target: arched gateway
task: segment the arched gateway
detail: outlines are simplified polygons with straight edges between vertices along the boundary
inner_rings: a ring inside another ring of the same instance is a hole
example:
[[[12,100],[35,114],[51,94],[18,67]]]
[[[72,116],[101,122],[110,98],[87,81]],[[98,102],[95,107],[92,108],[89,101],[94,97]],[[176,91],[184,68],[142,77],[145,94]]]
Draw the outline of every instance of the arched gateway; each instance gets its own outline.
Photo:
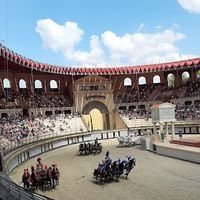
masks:
[[[94,130],[105,130],[110,129],[110,122],[109,115],[109,111],[105,104],[99,101],[98,101],[94,100],[96,101],[91,101],[86,104],[83,108],[82,111],[82,115],[85,120],[85,121],[87,124],[87,125],[91,131]]]
[[[119,113],[115,110],[113,96],[113,91],[112,80],[95,75],[91,75],[75,80],[74,85],[74,92],[73,90],[74,98],[74,111],[82,114],[82,118],[86,127],[91,131],[96,130],[106,130],[111,129],[126,128],[126,126],[119,115]]]

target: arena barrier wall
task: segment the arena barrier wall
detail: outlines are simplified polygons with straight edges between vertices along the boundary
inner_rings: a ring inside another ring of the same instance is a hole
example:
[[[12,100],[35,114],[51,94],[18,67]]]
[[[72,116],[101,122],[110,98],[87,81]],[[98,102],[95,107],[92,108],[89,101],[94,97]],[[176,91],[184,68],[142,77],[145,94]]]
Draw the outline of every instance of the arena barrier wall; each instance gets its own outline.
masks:
[[[3,158],[4,168],[5,172],[9,175],[11,171],[22,163],[34,157],[46,152],[62,147],[79,143],[93,141],[96,137],[100,140],[118,138],[119,136],[123,136],[127,135],[128,131],[129,130],[111,130],[109,131],[103,131],[105,132],[100,131],[92,132],[80,133],[76,133],[58,136],[54,135],[50,137],[51,136],[46,135],[43,139],[40,138],[39,137],[37,141],[32,138],[22,142],[23,146],[17,146],[13,145],[9,148],[5,149]]]

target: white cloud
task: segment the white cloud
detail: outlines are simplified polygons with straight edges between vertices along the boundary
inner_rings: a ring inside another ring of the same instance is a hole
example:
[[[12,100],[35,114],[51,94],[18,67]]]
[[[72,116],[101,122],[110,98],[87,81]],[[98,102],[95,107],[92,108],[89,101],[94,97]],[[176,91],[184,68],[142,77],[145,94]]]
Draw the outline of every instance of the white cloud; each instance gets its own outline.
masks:
[[[159,58],[163,57],[166,58],[171,57],[167,55],[178,54],[178,48],[173,44],[177,41],[185,38],[184,34],[177,32],[173,32],[175,31],[167,29],[162,32],[153,34],[139,33],[130,34],[126,34],[121,37],[110,31],[104,32],[102,35],[102,40],[105,46],[109,49],[110,57],[110,61],[113,63],[117,61],[119,63],[124,60],[128,63],[134,63],[149,62],[153,62]]]
[[[178,0],[178,2],[183,8],[191,13],[200,13],[200,0]]]
[[[79,44],[82,39],[84,34],[83,30],[79,28],[77,23],[68,21],[64,25],[60,25],[50,19],[42,19],[44,20],[39,20],[37,23],[36,32],[38,32],[43,42],[43,47],[49,49],[51,49],[56,52],[60,51],[63,53],[67,60],[75,61],[76,63],[81,64],[86,64],[93,65],[97,63],[103,63],[103,55],[104,53],[100,46],[99,38],[95,35],[91,36],[90,44],[90,48],[91,48],[90,52],[75,50],[75,47]]]
[[[56,52],[61,52],[65,57],[69,63],[81,66],[96,66],[100,67],[117,66],[129,64],[131,65],[164,62],[185,59],[195,57],[192,55],[181,55],[179,50],[175,44],[178,41],[183,40],[186,36],[173,28],[166,29],[162,31],[158,29],[156,33],[142,33],[144,32],[129,33],[119,36],[115,33],[110,31],[106,31],[99,36],[93,34],[90,38],[90,51],[79,50],[78,48],[84,36],[84,31],[79,27],[77,23],[68,21],[64,25],[60,25],[50,19],[38,20],[36,30],[39,33],[43,43],[44,48],[50,49]],[[142,23],[139,28],[140,30],[144,29]],[[178,25],[174,25],[172,26],[178,27]]]
[[[36,33],[37,31],[40,35],[41,39],[42,39],[44,48],[49,48],[53,50],[54,51],[64,51],[69,57],[72,50],[73,52],[74,47],[80,42],[84,34],[84,31],[80,29],[76,23],[68,21],[64,25],[60,25],[54,22],[53,20],[49,19],[45,19],[44,20],[40,20],[37,22]]]
[[[79,63],[86,64],[95,65],[99,63],[99,64],[103,64],[104,62],[104,52],[100,44],[99,37],[94,35],[92,35],[90,41],[90,48],[91,48],[90,52],[82,51],[75,51],[73,55],[73,59],[79,62]]]

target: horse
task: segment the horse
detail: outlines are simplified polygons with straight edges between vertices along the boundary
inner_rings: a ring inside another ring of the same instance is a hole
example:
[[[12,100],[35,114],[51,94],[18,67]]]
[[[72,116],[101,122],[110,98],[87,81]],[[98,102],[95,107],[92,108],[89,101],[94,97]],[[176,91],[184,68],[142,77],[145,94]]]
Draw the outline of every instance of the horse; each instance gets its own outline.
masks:
[[[92,147],[92,152],[95,156],[96,153],[101,153],[102,149],[102,147],[101,143],[95,143],[97,144],[93,144]]]
[[[112,180],[113,179],[113,175],[111,165],[104,163],[101,164],[100,163],[97,169],[94,169],[93,175],[95,176],[96,180],[97,183],[97,179],[100,178],[101,183],[103,180],[106,182],[109,180]]]
[[[129,158],[127,162],[127,160],[117,161],[119,162],[118,164],[119,176],[124,174],[126,176],[126,180],[127,179],[130,172],[134,167],[136,164],[136,159],[134,158]]]
[[[112,170],[113,178],[116,178],[118,181],[118,179],[120,176],[120,171],[118,161],[114,161],[111,166]]]
[[[85,149],[85,146],[82,142],[79,146],[79,149],[77,153],[75,154],[78,155],[82,155],[84,153]]]
[[[124,169],[126,170],[125,174],[126,178],[127,179],[130,172],[134,167],[136,164],[136,159],[134,158],[132,158],[126,162],[125,163]]]
[[[101,143],[93,143],[95,144],[91,143],[82,143],[79,145],[79,149],[77,153],[75,154],[78,155],[88,155],[93,153],[94,155],[98,153],[101,153],[102,149],[102,147]]]

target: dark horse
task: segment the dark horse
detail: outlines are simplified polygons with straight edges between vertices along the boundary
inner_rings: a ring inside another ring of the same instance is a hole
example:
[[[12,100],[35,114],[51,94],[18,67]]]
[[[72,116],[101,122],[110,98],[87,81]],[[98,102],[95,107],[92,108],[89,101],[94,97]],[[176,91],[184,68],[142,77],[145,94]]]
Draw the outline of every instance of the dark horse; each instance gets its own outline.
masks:
[[[99,166],[96,170],[95,168],[93,174],[95,177],[97,183],[98,177],[102,183],[103,179],[106,183],[108,180],[112,180],[113,178],[112,168],[111,165],[105,164],[99,164]]]
[[[134,158],[129,159],[131,160],[125,161],[125,160],[121,162],[120,161],[119,167],[120,175],[124,174],[126,176],[126,180],[127,179],[130,172],[134,167],[136,164],[136,159]]]
[[[94,155],[98,153],[101,153],[102,149],[102,145],[99,143],[94,143],[96,144],[90,143],[82,143],[79,145],[79,149],[77,153],[75,154],[78,155],[87,155],[94,154]]]

